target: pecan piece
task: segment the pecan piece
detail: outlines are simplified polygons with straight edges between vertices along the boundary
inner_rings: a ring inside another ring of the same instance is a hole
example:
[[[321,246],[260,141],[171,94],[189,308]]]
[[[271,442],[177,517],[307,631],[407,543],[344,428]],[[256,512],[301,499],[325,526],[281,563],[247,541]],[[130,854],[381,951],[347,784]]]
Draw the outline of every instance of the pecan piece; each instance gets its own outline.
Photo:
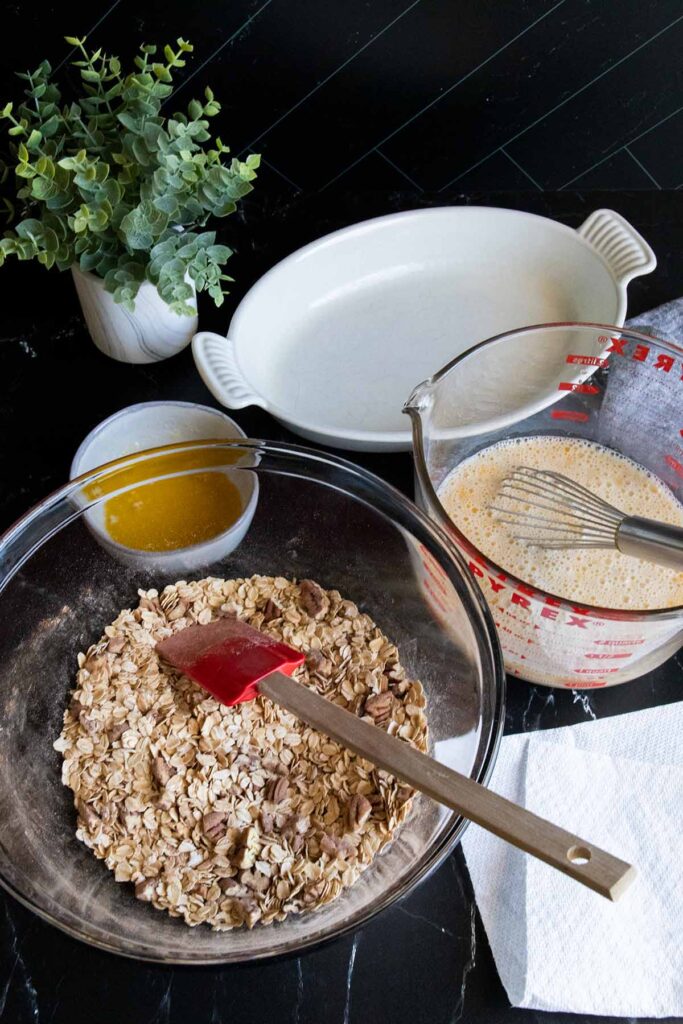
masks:
[[[156,884],[157,880],[154,878],[144,878],[136,883],[134,889],[136,898],[142,901],[149,902],[151,901],[155,892]]]
[[[274,821],[273,815],[261,808],[260,813],[260,818],[262,830],[264,834],[268,834],[272,833]]]
[[[404,680],[398,680],[392,677],[386,677],[388,680],[388,686],[391,691],[398,699],[402,699],[409,689],[409,683]]]
[[[287,778],[280,776],[270,780],[266,788],[266,799],[277,804],[287,799],[288,795],[289,787]]]
[[[263,610],[263,620],[264,624],[279,618],[282,616],[282,610],[272,598],[269,598]]]
[[[160,788],[164,788],[171,778],[176,774],[176,770],[164,759],[162,755],[157,755],[152,762],[152,775],[154,780]]]
[[[326,677],[330,675],[334,666],[331,661],[323,655],[322,651],[315,649],[311,649],[306,656],[306,665],[310,671],[314,672]]]
[[[99,816],[91,806],[84,801],[79,800],[77,803],[77,809],[80,816],[83,820],[88,830],[92,832],[99,831],[102,825],[102,822]]]
[[[296,834],[293,838],[290,843],[293,853],[300,853],[304,846],[304,836],[300,834]]]
[[[99,652],[95,653],[95,649],[91,648],[92,653],[88,652],[85,663],[83,667],[89,671],[92,674],[104,666],[104,660]]]
[[[320,586],[312,580],[305,579],[300,582],[300,603],[309,616],[316,619],[321,617],[327,610],[329,606],[329,600]]]
[[[127,719],[120,721],[116,721],[111,725],[107,731],[107,736],[111,744],[116,740],[120,739],[124,732],[128,731],[129,725]]]
[[[239,887],[239,884],[236,878],[230,877],[223,877],[218,880],[218,884],[220,888],[223,892],[229,892],[229,891]]]
[[[213,811],[203,815],[202,822],[202,829],[205,836],[214,842],[224,834],[226,827],[226,821],[227,815],[222,812]]]
[[[349,830],[355,831],[363,825],[368,819],[372,811],[372,806],[367,798],[361,794],[355,794],[350,799],[346,808],[346,820]]]
[[[381,725],[388,721],[391,716],[394,702],[394,696],[390,690],[371,695],[365,700],[364,710],[364,714],[368,715],[373,718],[375,724]]]
[[[78,722],[81,712],[86,709],[79,699],[73,696],[68,707],[68,710],[71,716]]]

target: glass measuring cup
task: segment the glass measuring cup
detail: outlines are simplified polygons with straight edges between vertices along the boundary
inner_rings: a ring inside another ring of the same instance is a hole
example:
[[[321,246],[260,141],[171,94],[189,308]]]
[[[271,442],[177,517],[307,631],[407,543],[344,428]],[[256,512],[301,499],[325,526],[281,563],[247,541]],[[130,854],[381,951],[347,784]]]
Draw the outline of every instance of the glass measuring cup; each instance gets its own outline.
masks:
[[[470,543],[444,509],[437,492],[456,465],[482,449],[508,439],[542,434],[590,440],[627,457],[646,468],[683,502],[683,347],[639,333],[608,325],[563,323],[524,328],[494,337],[468,350],[414,389],[404,409],[412,419],[417,501],[448,530],[465,557],[494,614],[508,673],[542,685],[573,688],[600,688],[628,681],[658,666],[683,644],[683,606],[653,610],[619,610],[582,605],[544,591],[502,569]]]

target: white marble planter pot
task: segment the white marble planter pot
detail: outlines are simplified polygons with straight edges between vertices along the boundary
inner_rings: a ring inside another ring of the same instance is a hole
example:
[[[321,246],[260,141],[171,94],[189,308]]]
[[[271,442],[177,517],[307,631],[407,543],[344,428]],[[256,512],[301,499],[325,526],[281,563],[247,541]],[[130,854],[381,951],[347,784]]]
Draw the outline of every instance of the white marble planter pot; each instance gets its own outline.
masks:
[[[155,286],[148,282],[142,284],[137,295],[133,314],[114,301],[113,295],[105,290],[103,280],[73,265],[72,274],[86,323],[93,341],[100,351],[119,361],[138,364],[155,362],[175,355],[189,343],[197,328],[197,315],[185,316],[174,313],[158,294]],[[196,296],[193,304],[196,308]]]

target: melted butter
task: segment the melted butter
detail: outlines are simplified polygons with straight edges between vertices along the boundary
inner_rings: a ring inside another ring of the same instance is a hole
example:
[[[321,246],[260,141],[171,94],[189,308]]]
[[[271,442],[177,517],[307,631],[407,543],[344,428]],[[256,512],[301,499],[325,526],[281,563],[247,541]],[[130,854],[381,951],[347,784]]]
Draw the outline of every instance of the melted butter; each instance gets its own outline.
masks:
[[[226,531],[238,520],[244,509],[239,489],[220,468],[238,460],[245,452],[218,448],[209,450],[171,451],[132,465],[119,467],[114,463],[110,472],[83,489],[87,498],[99,498],[122,488],[128,489],[109,498],[104,505],[105,528],[112,540],[128,548],[144,551],[170,551],[202,543]],[[158,480],[150,478],[170,473],[183,474]]]

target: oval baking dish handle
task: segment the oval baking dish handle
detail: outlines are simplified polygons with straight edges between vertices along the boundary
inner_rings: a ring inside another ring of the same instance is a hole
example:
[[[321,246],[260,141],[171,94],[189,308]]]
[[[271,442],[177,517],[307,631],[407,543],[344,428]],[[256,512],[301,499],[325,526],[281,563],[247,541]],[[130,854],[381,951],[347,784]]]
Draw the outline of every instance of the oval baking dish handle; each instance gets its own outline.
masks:
[[[578,230],[578,234],[591,244],[607,263],[619,284],[625,285],[636,277],[652,272],[657,264],[656,256],[650,246],[626,220],[614,211],[607,209],[601,209],[593,212]]]
[[[225,406],[232,409],[242,408],[249,405],[258,405],[266,409],[265,401],[251,389],[238,366],[232,340],[212,332],[199,332],[192,339],[192,352],[197,369],[207,387],[218,401]]]

